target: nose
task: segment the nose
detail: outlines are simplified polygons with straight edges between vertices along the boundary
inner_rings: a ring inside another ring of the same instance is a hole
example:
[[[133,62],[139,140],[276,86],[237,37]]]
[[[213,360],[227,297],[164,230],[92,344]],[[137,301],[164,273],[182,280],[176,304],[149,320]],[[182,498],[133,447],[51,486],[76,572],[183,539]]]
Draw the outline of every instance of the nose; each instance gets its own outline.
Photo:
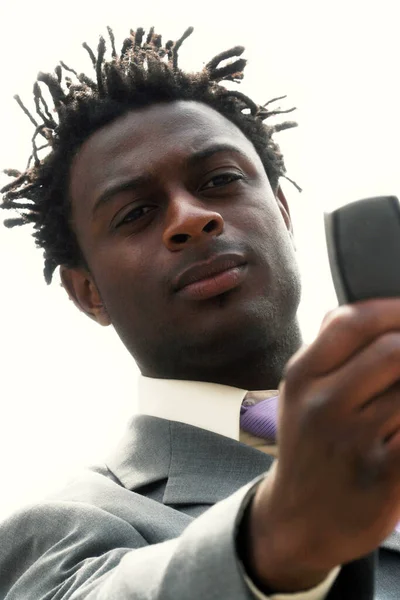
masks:
[[[171,251],[181,250],[189,244],[197,243],[203,240],[206,240],[208,236],[218,236],[223,232],[224,226],[224,221],[221,215],[193,198],[186,195],[181,194],[170,203],[167,213],[167,223],[163,235],[163,244]]]

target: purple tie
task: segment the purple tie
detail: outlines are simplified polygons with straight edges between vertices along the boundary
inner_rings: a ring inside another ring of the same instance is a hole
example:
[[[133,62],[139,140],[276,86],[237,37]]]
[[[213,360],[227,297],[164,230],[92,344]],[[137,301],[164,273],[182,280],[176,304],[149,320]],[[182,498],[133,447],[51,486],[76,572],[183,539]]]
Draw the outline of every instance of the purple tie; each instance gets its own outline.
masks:
[[[245,399],[241,407],[240,416],[240,427],[246,432],[270,442],[276,442],[277,426],[278,404],[278,395],[270,398],[254,403]],[[395,530],[400,534],[400,523],[398,523]]]
[[[241,429],[255,436],[272,442],[276,442],[278,405],[278,395],[270,398],[254,403],[245,399],[241,407],[240,424]]]

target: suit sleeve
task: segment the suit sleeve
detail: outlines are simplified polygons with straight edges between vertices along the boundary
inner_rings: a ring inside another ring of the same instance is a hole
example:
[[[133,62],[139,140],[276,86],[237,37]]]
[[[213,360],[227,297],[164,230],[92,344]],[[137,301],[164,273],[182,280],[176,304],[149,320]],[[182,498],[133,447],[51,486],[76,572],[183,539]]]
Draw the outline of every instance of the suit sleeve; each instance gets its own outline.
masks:
[[[276,594],[269,596],[264,595],[254,584],[250,579],[245,576],[245,578],[250,589],[253,593],[254,598],[258,600],[324,600],[326,599],[339,572],[340,568],[338,567],[331,572],[325,580],[316,587],[309,590],[293,594]]]
[[[256,484],[253,482],[225,500],[218,503],[192,522],[179,537],[165,542],[151,545],[146,541],[146,533],[137,530],[124,520],[102,509],[85,503],[57,501],[31,507],[19,512],[0,526],[0,598],[7,600],[183,600],[195,600],[254,600],[257,596],[248,583],[236,553],[235,541],[240,518]]]

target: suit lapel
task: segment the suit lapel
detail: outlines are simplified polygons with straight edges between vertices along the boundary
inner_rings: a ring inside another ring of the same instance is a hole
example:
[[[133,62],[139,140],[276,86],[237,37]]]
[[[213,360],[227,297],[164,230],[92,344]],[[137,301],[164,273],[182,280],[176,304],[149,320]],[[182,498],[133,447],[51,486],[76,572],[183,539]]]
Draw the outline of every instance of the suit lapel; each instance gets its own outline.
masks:
[[[169,476],[164,495],[164,503],[169,504],[213,504],[227,497],[246,484],[270,468],[274,458],[269,456],[230,438],[197,428],[174,422],[171,426],[171,462]]]
[[[116,449],[106,462],[109,469],[119,480],[125,488],[133,491],[146,485],[166,480],[169,474],[171,458],[171,446],[170,421],[153,417],[140,415],[132,418],[125,433]]]
[[[135,491],[150,484],[164,483],[163,503],[167,505],[196,505],[213,504],[222,500],[269,469],[274,459],[270,456],[234,440],[205,430],[184,424],[154,417],[139,415],[132,419],[123,438],[113,454],[107,459],[107,466],[125,488]],[[395,551],[400,552],[400,534],[395,531],[383,542],[382,547]]]
[[[140,415],[133,418],[124,437],[114,453],[107,462],[108,467],[125,487],[133,491],[152,483],[166,481],[163,502],[168,505],[191,504],[213,504],[221,500],[269,469],[274,459],[270,456],[229,438],[193,426],[149,416]]]

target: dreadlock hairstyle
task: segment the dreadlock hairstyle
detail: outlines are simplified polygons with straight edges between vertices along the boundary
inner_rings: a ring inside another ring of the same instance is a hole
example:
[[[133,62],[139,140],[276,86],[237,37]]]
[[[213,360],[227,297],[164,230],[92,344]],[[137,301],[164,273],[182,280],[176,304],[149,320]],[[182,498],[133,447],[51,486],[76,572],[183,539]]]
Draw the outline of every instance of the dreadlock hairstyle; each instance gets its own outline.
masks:
[[[146,37],[143,27],[130,32],[130,36],[124,40],[120,54],[117,53],[113,31],[107,27],[111,46],[111,60],[105,60],[106,44],[104,37],[100,37],[97,54],[84,42],[83,46],[91,59],[95,77],[91,78],[84,74],[79,74],[61,61],[53,73],[39,73],[33,87],[34,101],[39,122],[24,105],[18,95],[14,98],[33,124],[32,151],[25,172],[9,169],[4,172],[15,179],[0,190],[3,195],[1,208],[18,210],[19,217],[4,220],[7,227],[33,223],[35,244],[44,251],[44,280],[49,284],[56,268],[60,265],[71,267],[86,265],[71,223],[71,207],[68,198],[68,179],[71,162],[78,149],[88,137],[98,129],[129,111],[153,104],[178,100],[194,100],[207,104],[235,124],[253,144],[261,159],[272,188],[276,190],[280,176],[287,178],[282,154],[271,136],[276,132],[296,126],[293,121],[268,126],[263,122],[269,117],[294,110],[274,110],[269,108],[270,104],[285,97],[275,98],[263,105],[258,105],[241,92],[228,89],[221,82],[241,82],[246,61],[241,56],[244,51],[243,46],[236,46],[219,54],[207,63],[201,72],[192,74],[183,72],[178,65],[178,53],[183,42],[194,31],[191,26],[176,42],[170,41],[162,46],[162,38],[151,29]],[[46,85],[54,104],[54,110],[50,111],[43,95],[40,83]],[[38,154],[45,149],[47,153],[42,160]]]

